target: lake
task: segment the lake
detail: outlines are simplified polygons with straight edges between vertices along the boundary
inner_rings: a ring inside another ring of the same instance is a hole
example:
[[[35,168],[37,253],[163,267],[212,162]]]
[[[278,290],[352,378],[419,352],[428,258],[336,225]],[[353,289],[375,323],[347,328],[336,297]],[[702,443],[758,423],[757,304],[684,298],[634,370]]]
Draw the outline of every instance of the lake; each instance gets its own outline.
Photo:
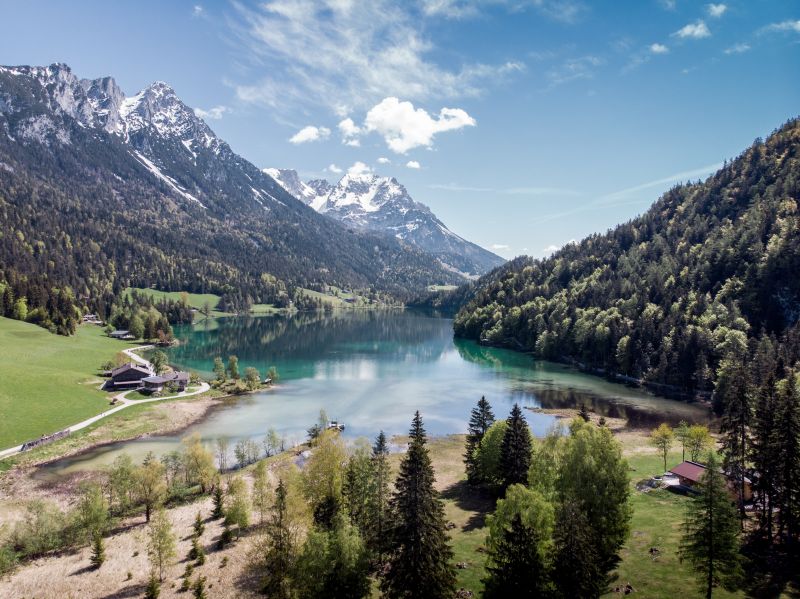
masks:
[[[429,436],[465,432],[471,408],[483,394],[490,402],[497,418],[505,418],[515,402],[523,406],[557,408],[585,405],[600,414],[627,418],[636,425],[654,426],[663,421],[675,423],[682,419],[704,423],[710,415],[706,407],[657,397],[644,390],[613,383],[564,365],[538,360],[527,354],[481,346],[473,342],[452,338],[452,320],[409,310],[342,310],[329,314],[303,313],[290,316],[238,317],[212,319],[174,330],[182,344],[169,350],[170,362],[181,368],[195,370],[211,378],[214,356],[238,355],[240,372],[249,366],[257,367],[263,376],[271,365],[277,367],[281,380],[273,389],[243,397],[214,411],[184,434],[197,433],[206,441],[228,435],[232,445],[241,438],[263,439],[268,428],[274,428],[292,445],[305,440],[306,430],[316,422],[321,408],[333,419],[345,422],[347,438],[363,436],[373,439],[381,429],[390,436],[407,432],[415,410],[420,410]],[[123,450],[138,460],[151,450],[158,454],[175,448],[183,435],[153,437],[105,446],[48,465],[42,475],[59,475],[109,464]],[[525,416],[534,433],[542,436],[554,423],[554,417],[525,410]]]

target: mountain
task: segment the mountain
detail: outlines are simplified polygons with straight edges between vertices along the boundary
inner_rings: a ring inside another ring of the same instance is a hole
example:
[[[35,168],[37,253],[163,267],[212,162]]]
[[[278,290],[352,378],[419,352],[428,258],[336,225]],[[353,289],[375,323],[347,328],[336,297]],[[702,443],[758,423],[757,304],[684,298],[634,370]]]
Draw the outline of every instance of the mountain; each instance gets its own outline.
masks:
[[[504,259],[452,233],[433,213],[428,207],[413,200],[405,187],[394,178],[382,177],[372,174],[347,174],[334,185],[325,180],[313,180],[303,183],[295,170],[269,168],[264,171],[275,179],[285,190],[317,211],[358,230],[378,232],[392,236],[432,254],[448,269],[472,277],[482,274],[502,264]]]
[[[78,79],[66,65],[56,64],[46,67],[0,67],[0,225],[0,282],[10,286],[32,306],[46,306],[49,290],[66,286],[86,302],[129,285],[216,292],[257,301],[285,301],[295,287],[322,288],[328,284],[405,298],[428,285],[464,280],[418,249],[399,240],[348,229],[308,208],[262,171],[237,154],[164,83],[158,82],[128,98],[111,78]]]
[[[800,207],[800,120],[791,120],[764,141],[760,140],[704,182],[677,186],[664,194],[646,213],[602,235],[595,235],[565,247],[546,260],[519,258],[480,279],[454,321],[455,334],[488,344],[533,351],[538,357],[576,361],[588,367],[649,381],[691,394],[711,391],[723,365],[745,361],[755,343],[779,344],[783,363],[788,366],[800,357]]]

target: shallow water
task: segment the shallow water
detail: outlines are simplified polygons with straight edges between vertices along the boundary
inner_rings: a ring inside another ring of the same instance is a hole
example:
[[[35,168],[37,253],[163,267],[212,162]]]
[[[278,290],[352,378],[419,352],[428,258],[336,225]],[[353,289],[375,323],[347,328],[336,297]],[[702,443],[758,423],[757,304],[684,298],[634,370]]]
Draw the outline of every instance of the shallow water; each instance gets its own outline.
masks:
[[[347,438],[374,437],[381,429],[390,435],[406,433],[415,410],[421,411],[429,435],[465,432],[470,410],[482,394],[490,401],[498,418],[505,418],[513,404],[551,408],[587,405],[596,412],[616,417],[625,417],[640,425],[655,425],[662,421],[706,421],[709,412],[701,406],[656,397],[646,391],[612,383],[559,364],[535,360],[527,354],[479,346],[473,342],[453,339],[451,320],[411,311],[351,311],[330,314],[299,314],[290,316],[223,318],[175,329],[182,345],[169,350],[171,363],[210,376],[215,356],[238,355],[240,372],[252,365],[264,375],[273,364],[280,373],[280,383],[270,390],[244,397],[213,412],[186,433],[198,433],[205,441],[228,435],[232,446],[239,438],[261,439],[272,426],[292,445],[305,439],[306,429],[316,422],[320,409],[325,409],[330,418],[345,422]],[[43,470],[41,476],[57,476],[109,464],[123,450],[138,460],[151,450],[158,454],[177,448],[180,437],[161,436],[114,444],[53,463]],[[528,411],[524,413],[534,433],[541,436],[554,422],[553,417]]]

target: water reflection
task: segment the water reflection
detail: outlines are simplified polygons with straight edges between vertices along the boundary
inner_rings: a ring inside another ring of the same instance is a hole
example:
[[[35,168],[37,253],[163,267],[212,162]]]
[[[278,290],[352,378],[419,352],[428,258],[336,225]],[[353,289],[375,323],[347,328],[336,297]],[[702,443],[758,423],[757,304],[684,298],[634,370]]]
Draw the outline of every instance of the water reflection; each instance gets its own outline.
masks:
[[[657,398],[648,393],[583,374],[566,366],[534,360],[530,355],[485,347],[452,337],[452,321],[409,311],[343,311],[332,314],[300,314],[290,317],[222,318],[176,330],[183,344],[169,351],[172,363],[210,375],[215,356],[238,355],[241,370],[252,365],[264,373],[269,366],[276,365],[282,378],[275,389],[243,398],[216,411],[189,429],[208,441],[226,434],[233,444],[244,437],[260,440],[272,426],[291,443],[304,440],[306,429],[315,422],[320,408],[347,425],[345,434],[349,439],[361,436],[374,437],[380,429],[390,435],[406,433],[414,410],[421,410],[431,436],[464,431],[472,407],[482,394],[491,402],[498,417],[505,417],[513,404],[559,408],[586,404],[603,415],[631,418],[635,424],[648,426],[661,421],[704,421],[708,411],[695,405]],[[178,437],[157,437],[110,445],[51,465],[45,474],[58,475],[110,463],[122,451],[130,452],[136,460],[153,450],[157,455],[176,447]],[[526,411],[527,420],[536,434],[542,435],[554,422],[551,416]]]

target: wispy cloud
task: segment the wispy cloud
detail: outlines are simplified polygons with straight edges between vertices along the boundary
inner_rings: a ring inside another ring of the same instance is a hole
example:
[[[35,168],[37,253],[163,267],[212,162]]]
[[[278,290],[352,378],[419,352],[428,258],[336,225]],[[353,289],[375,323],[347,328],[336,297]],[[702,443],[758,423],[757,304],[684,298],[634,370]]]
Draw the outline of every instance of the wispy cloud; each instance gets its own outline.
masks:
[[[718,18],[722,17],[724,13],[728,10],[728,6],[723,3],[711,3],[706,6],[706,9],[709,16],[713,18]]]
[[[706,24],[703,20],[699,20],[694,23],[688,24],[671,35],[675,37],[685,39],[702,39],[711,36],[711,32]]]
[[[650,52],[654,54],[665,54],[669,52],[669,48],[665,45],[660,43],[654,43],[649,46]]]
[[[746,52],[750,50],[751,46],[746,43],[738,43],[725,49],[724,53],[728,55],[735,54],[741,54]]]
[[[329,137],[331,132],[329,128],[309,125],[303,128],[293,135],[289,140],[291,144],[300,144],[323,140]]]
[[[249,76],[253,81],[245,81],[235,87],[240,100],[284,108],[300,105],[322,105],[345,115],[354,109],[373,105],[383,98],[395,96],[420,101],[481,95],[485,87],[523,69],[523,64],[514,60],[493,64],[471,63],[453,67],[440,65],[432,56],[435,46],[419,22],[420,13],[412,4],[380,0],[358,3],[347,0],[329,0],[322,2],[307,0],[272,0],[252,8],[235,1],[236,17],[234,28],[247,51]]]
[[[787,32],[800,33],[800,20],[786,20],[784,21],[770,24],[760,29],[758,33],[783,32]]]
[[[219,105],[206,110],[199,108],[194,108],[194,113],[200,118],[206,120],[220,120],[225,114],[230,112],[230,107]]]
[[[195,4],[192,8],[192,16],[196,18],[204,17],[205,15],[205,10],[203,6],[198,4]]]
[[[459,19],[472,18],[481,14],[486,9],[500,7],[510,11],[519,12],[530,8],[542,15],[555,21],[569,24],[577,22],[590,9],[585,3],[579,0],[530,0],[526,2],[520,2],[516,0],[422,0],[421,4],[423,14],[427,16],[436,16],[451,19]]]
[[[716,163],[699,168],[683,171],[664,177],[627,188],[605,194],[573,208],[554,213],[546,214],[534,218],[530,221],[531,225],[554,221],[563,218],[602,207],[626,205],[640,205],[644,203],[652,202],[656,199],[649,194],[643,198],[640,193],[655,188],[688,181],[708,175],[720,169],[724,163]]]
[[[324,169],[326,172],[330,172],[336,174],[341,174],[344,170],[333,163]]]
[[[453,192],[482,193],[489,193],[509,195],[548,196],[579,196],[580,192],[569,189],[550,187],[519,187],[501,188],[485,187],[462,185],[455,183],[448,183],[444,184],[431,184],[428,188]]]
[[[550,70],[545,74],[550,83],[549,88],[553,88],[557,86],[577,80],[593,78],[597,68],[605,64],[605,59],[601,57],[593,55],[582,56],[582,57],[568,59]]]
[[[506,244],[499,244],[495,243],[490,246],[492,250],[499,251],[508,250],[510,249],[510,245]]]

